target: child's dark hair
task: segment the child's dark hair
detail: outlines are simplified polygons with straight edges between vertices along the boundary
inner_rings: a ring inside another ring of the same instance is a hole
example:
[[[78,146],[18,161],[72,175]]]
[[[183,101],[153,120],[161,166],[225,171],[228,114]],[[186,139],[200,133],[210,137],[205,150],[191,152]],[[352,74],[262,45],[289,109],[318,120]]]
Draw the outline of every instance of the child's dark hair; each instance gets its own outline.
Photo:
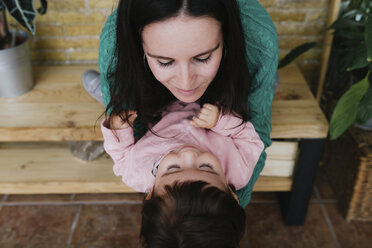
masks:
[[[165,192],[161,195],[156,195],[152,194],[151,199],[145,199],[143,204],[142,213],[142,221],[140,237],[143,247],[152,248],[202,248],[206,247],[221,248],[233,248],[238,247],[239,243],[242,238],[245,231],[245,212],[234,197],[229,187],[225,191],[221,190],[202,181],[186,181],[184,182],[177,182],[173,185],[169,185],[165,186]]]

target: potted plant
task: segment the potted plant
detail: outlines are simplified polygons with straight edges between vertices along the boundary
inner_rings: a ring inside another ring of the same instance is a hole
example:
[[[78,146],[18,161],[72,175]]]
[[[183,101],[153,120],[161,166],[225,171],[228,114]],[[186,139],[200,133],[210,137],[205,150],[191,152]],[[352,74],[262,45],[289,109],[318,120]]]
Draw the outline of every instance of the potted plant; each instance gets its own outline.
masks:
[[[40,0],[42,6],[36,10],[35,9],[33,0],[0,0],[0,82],[0,97],[14,97],[22,94],[32,89],[34,84],[32,74],[31,63],[28,45],[28,37],[27,33],[17,29],[10,30],[6,17],[5,11],[8,10],[9,14],[21,25],[33,35],[35,34],[35,24],[34,24],[36,13],[45,14],[47,7],[47,0]]]
[[[331,61],[328,70],[329,79],[333,85],[334,95],[338,100],[331,117],[329,130],[331,139],[335,139],[340,136],[355,122],[360,125],[367,123],[372,122],[372,56],[372,0],[352,0],[343,2],[339,17],[328,29],[334,30],[334,39],[332,45]],[[294,49],[285,57],[279,62],[279,68],[288,64],[301,54],[316,46],[322,45],[320,43],[310,42],[299,46]]]

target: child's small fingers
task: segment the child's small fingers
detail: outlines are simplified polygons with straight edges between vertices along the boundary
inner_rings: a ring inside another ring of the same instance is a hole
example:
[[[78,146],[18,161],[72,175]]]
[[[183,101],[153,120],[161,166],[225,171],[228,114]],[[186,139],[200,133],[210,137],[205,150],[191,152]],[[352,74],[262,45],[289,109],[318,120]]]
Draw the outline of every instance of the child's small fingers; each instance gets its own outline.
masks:
[[[129,110],[128,112],[128,116],[129,115],[137,114],[137,111],[133,110]]]
[[[190,123],[192,126],[197,127],[199,126],[193,121],[195,120],[191,120]]]
[[[133,115],[131,115],[127,120],[127,122],[133,123],[135,120],[137,116]]]
[[[197,117],[200,119],[205,121],[209,119],[208,116],[210,115],[203,113],[199,113]]]
[[[128,118],[129,121],[133,121],[137,118],[137,114],[135,113],[131,114],[130,114]]]
[[[125,128],[127,127],[127,123],[122,121],[123,120],[119,117],[121,116],[116,115],[114,117],[113,115],[111,119],[110,117],[110,129],[120,129]]]
[[[214,109],[219,108],[217,106],[210,104],[207,103],[203,105],[203,109],[204,108],[211,110],[216,110]]]
[[[137,112],[133,110],[129,111],[128,112],[128,119],[129,119],[133,116],[137,116]]]
[[[208,123],[206,121],[201,119],[197,117],[194,117],[192,120],[194,123],[195,124],[199,127],[203,127],[207,125]]]
[[[199,113],[208,114],[212,111],[211,110],[207,108],[202,108]]]
[[[208,103],[204,103],[206,104],[203,104],[203,108],[210,108],[212,105]]]

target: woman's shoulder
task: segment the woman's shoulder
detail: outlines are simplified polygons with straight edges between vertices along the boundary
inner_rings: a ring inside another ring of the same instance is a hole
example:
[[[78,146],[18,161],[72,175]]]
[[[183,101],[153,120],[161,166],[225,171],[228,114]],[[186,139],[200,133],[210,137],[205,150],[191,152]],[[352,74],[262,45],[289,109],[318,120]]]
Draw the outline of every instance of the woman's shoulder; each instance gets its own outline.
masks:
[[[244,22],[244,24],[251,25],[257,25],[266,26],[270,28],[273,24],[270,16],[264,7],[256,0],[237,0],[241,16],[242,21],[249,20],[250,20],[249,24]]]
[[[246,45],[252,49],[248,50],[250,51],[257,49],[261,54],[265,54],[267,58],[271,58],[276,55],[278,49],[278,45],[276,29],[274,24],[270,16],[267,12],[265,8],[256,0],[237,0],[238,6],[239,6],[240,14]]]
[[[107,83],[106,74],[109,68],[110,62],[111,64],[111,59],[115,50],[116,30],[117,9],[107,18],[107,19],[105,24],[101,32],[99,42],[99,55],[98,60],[99,70],[101,73],[101,87],[106,87]],[[108,90],[109,89],[102,89],[102,91],[106,90],[108,94]],[[109,95],[104,93],[104,98]],[[109,102],[106,98],[105,103]]]
[[[103,28],[100,36],[100,40],[105,40],[103,39],[108,38],[112,39],[112,33],[115,33],[116,31],[116,30],[117,10],[117,9],[111,13],[107,19]]]

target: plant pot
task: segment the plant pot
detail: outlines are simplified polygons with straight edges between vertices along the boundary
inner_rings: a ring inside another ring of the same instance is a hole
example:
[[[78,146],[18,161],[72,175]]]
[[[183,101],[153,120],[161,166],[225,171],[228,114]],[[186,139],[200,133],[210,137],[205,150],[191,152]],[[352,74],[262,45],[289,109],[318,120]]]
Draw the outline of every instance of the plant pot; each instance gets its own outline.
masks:
[[[28,39],[28,34],[22,31],[17,31],[16,35],[17,39],[16,46],[11,48],[0,50],[0,97],[5,98],[9,98],[18,96],[23,94],[27,92],[33,88],[34,84],[32,73],[31,61],[29,52]]]

